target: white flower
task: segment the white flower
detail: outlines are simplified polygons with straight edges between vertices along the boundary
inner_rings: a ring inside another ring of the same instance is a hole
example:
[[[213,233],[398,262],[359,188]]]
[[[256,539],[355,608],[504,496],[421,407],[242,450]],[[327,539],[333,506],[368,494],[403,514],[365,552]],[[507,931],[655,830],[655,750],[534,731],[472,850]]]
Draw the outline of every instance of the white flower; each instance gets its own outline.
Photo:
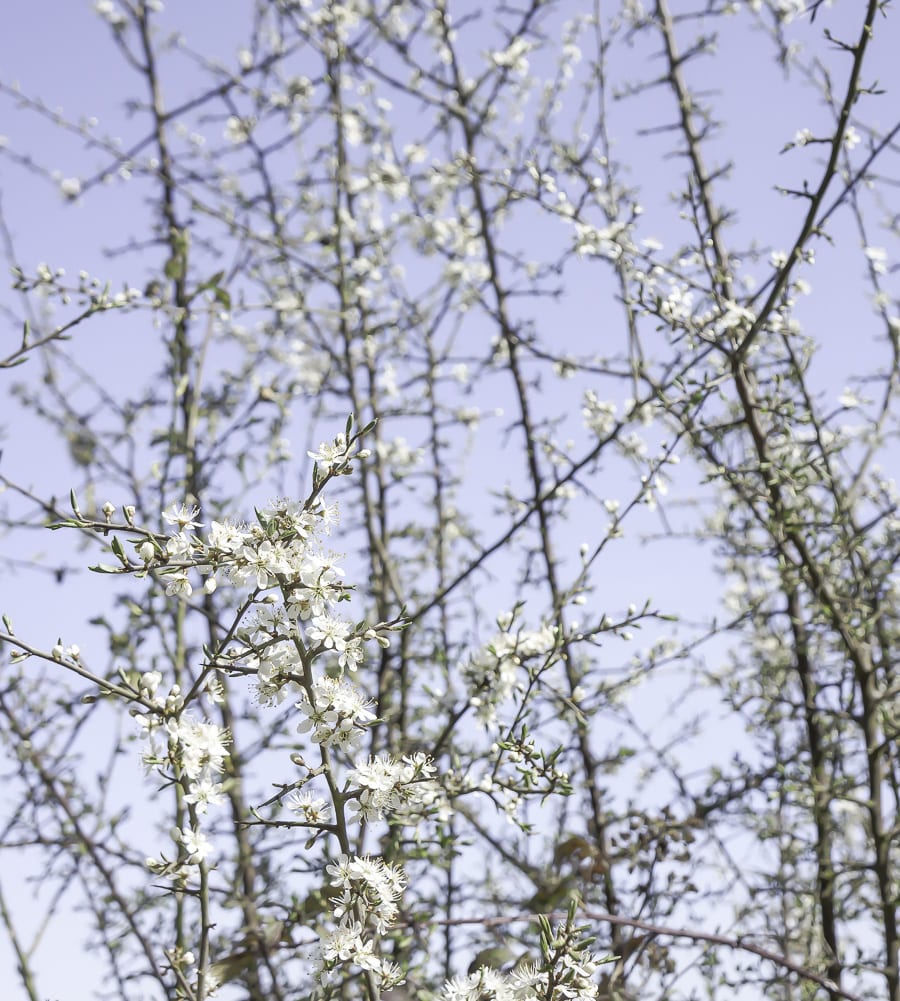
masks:
[[[737,329],[748,329],[755,321],[756,317],[753,311],[732,301],[726,301],[726,310],[720,316],[716,322],[715,327],[716,334],[720,334],[728,330]]]
[[[154,695],[162,680],[162,676],[160,672],[156,671],[151,671],[143,673],[140,680],[140,688],[147,691],[150,696]]]
[[[437,770],[428,756],[420,752],[399,760],[384,753],[358,764],[348,777],[349,783],[359,785],[358,802],[350,804],[363,820],[381,819],[387,811],[403,809],[413,811],[428,806],[435,798],[432,783],[427,781]]]
[[[74,200],[78,198],[81,193],[82,189],[81,181],[75,177],[63,178],[59,183],[60,192],[67,200]]]
[[[319,615],[314,618],[308,630],[309,638],[327,648],[341,651],[345,649],[347,637],[351,629],[350,623],[336,617],[325,615]]]
[[[198,507],[194,506],[188,508],[187,504],[175,505],[173,502],[162,514],[164,520],[171,524],[178,526],[179,531],[201,527],[201,523],[195,520],[200,512]]]
[[[634,26],[639,26],[646,16],[641,0],[625,0],[623,7],[623,16],[628,23]]]
[[[340,920],[342,925],[353,925],[358,921],[364,926],[371,922],[379,933],[385,932],[396,919],[398,912],[398,902],[407,883],[405,874],[399,866],[386,863],[380,858],[369,856],[351,856],[343,854],[334,862],[325,867],[331,885],[343,891],[334,906],[334,916]]]
[[[844,144],[847,150],[851,150],[857,146],[861,141],[861,137],[857,131],[853,126],[848,126],[844,135]]]
[[[222,522],[212,521],[206,547],[212,550],[216,550],[226,553],[234,553],[244,545],[248,537],[245,531],[226,521]]]
[[[297,584],[291,591],[288,612],[291,617],[304,620],[325,614],[327,606],[336,602],[342,593],[340,579],[343,575],[343,570],[335,566],[321,554],[304,553],[302,558],[295,567],[292,575]]]
[[[887,252],[884,247],[868,246],[864,248],[865,255],[869,261],[873,272],[877,274],[882,274],[886,273]]]
[[[115,5],[111,0],[95,0],[93,7],[94,11],[107,22],[110,26],[116,30],[120,30],[127,25],[127,18]]]
[[[488,967],[481,967],[478,971],[465,977],[453,978],[445,984],[441,996],[442,1001],[478,1001],[482,998],[489,998],[493,1001],[515,1001],[515,995],[504,974]]]
[[[190,555],[194,546],[194,541],[186,532],[180,531],[168,539],[166,545],[166,551],[171,558],[175,559],[180,559]]]
[[[291,811],[302,815],[304,820],[310,824],[317,825],[329,823],[331,814],[330,807],[322,797],[314,797],[311,793],[294,791],[287,797],[287,806]]]
[[[806,9],[805,0],[776,0],[776,11],[782,21],[786,24],[805,13]]]
[[[190,785],[190,791],[184,798],[185,802],[195,805],[198,813],[206,813],[209,805],[219,805],[224,802],[224,788],[222,784],[214,782],[208,778],[204,778]]]
[[[585,427],[599,437],[605,437],[612,429],[615,423],[616,403],[601,400],[593,390],[586,390],[584,397],[584,404],[582,411]]]
[[[607,227],[599,228],[591,224],[575,221],[575,250],[581,256],[601,256],[613,261],[619,260],[629,243],[627,232],[628,228],[625,224],[615,223]]]
[[[186,714],[175,720],[169,720],[166,725],[173,751],[177,756],[181,767],[189,782],[196,783],[224,771],[227,754],[227,747],[230,737],[227,731],[212,723],[201,723]]]
[[[253,584],[257,589],[265,589],[276,583],[278,575],[290,575],[291,569],[284,547],[267,539],[255,545],[246,545],[236,554],[237,558],[231,569],[231,577],[237,585]]]
[[[364,819],[369,820],[382,818],[386,810],[400,805],[399,788],[403,781],[403,769],[401,763],[386,753],[360,764],[349,774],[349,781],[359,786],[360,790],[356,808]]]
[[[317,463],[321,472],[327,472],[347,458],[348,448],[345,435],[339,434],[331,443],[321,442],[318,451],[308,451],[307,455]]]
[[[332,964],[338,961],[350,961],[363,947],[362,936],[362,926],[356,923],[346,923],[341,925],[333,931],[324,936],[320,944],[322,958],[327,963]]]
[[[358,740],[369,723],[376,718],[371,709],[374,703],[354,686],[342,680],[325,677],[313,681],[312,702],[306,691],[295,706],[308,717],[297,727],[299,733],[313,732],[314,742],[328,746],[333,744],[343,748],[352,747]]]
[[[377,454],[382,461],[390,467],[391,474],[398,478],[402,478],[423,460],[424,450],[420,448],[412,449],[404,437],[398,437],[391,441],[379,441],[377,445]]]
[[[201,862],[209,855],[212,849],[212,845],[209,840],[203,832],[189,827],[181,828],[180,835],[180,840],[192,862]]]
[[[192,593],[193,589],[186,571],[181,571],[167,577],[166,595],[176,595],[180,597],[189,597]]]
[[[529,64],[526,56],[532,47],[531,43],[520,36],[514,39],[506,49],[492,51],[489,55],[490,60],[497,68],[508,68],[519,74],[527,73]]]
[[[223,137],[232,143],[237,145],[246,142],[249,136],[250,131],[255,123],[250,119],[243,119],[240,117],[232,115],[227,119],[223,135]]]

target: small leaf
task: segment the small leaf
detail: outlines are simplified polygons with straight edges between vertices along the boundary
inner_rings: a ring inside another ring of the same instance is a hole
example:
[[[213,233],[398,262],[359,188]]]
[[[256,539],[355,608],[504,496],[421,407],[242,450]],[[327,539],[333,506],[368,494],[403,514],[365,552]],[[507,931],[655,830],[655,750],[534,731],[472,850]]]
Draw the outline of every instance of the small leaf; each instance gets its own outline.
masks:
[[[164,268],[164,273],[166,277],[174,281],[183,277],[184,271],[183,259],[178,256],[174,256],[166,261]]]
[[[495,970],[499,970],[513,962],[516,958],[514,953],[505,945],[487,947],[478,952],[470,964],[467,973],[472,974],[485,967]]]

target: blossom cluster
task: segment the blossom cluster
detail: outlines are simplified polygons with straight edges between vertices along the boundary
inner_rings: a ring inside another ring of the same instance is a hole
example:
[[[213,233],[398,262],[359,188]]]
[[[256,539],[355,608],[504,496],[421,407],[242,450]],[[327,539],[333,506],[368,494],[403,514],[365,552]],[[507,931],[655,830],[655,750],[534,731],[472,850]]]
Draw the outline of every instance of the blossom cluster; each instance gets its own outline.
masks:
[[[330,885],[337,893],[330,903],[338,926],[323,935],[319,948],[319,972],[325,977],[341,963],[349,962],[366,971],[378,981],[381,990],[388,990],[404,981],[402,970],[394,963],[378,956],[371,933],[384,934],[397,919],[399,911],[398,903],[406,884],[406,877],[401,868],[371,856],[351,856],[344,853],[326,867]]]
[[[596,968],[596,964],[582,964],[585,974],[577,986],[552,983],[551,973],[531,964],[520,966],[507,973],[484,967],[464,977],[457,977],[447,981],[440,995],[440,1001],[482,1001],[485,997],[497,1001],[593,1001],[598,997],[598,986],[588,978],[591,967]]]
[[[505,629],[497,633],[487,646],[473,654],[461,666],[461,674],[469,694],[469,701],[483,725],[492,726],[496,722],[498,706],[507,701],[525,680],[519,668],[530,659],[542,658],[546,661],[552,658],[559,645],[557,635],[551,628],[545,626],[537,630],[521,630],[514,633]],[[510,626],[513,618],[509,616],[504,621]]]
[[[552,930],[546,919],[541,917],[541,960],[537,962],[519,961],[508,971],[500,971],[484,965],[463,977],[455,977],[445,983],[439,1001],[480,1001],[486,997],[497,1001],[595,1001],[599,995],[599,988],[593,977],[603,960],[590,951],[591,940],[582,938],[579,929],[573,927],[574,909],[567,921]]]
[[[184,709],[184,700],[179,687],[175,684],[165,697],[156,694],[161,678],[160,672],[147,672],[140,680],[140,694],[151,704],[151,711],[135,714],[148,742],[142,758],[146,767],[155,769],[167,779],[178,781],[184,791],[183,801],[190,807],[188,824],[174,831],[173,837],[182,847],[182,857],[177,865],[166,860],[147,859],[148,867],[160,874],[164,873],[183,881],[187,874],[187,866],[205,861],[214,847],[202,829],[201,816],[206,813],[210,805],[220,805],[224,799],[224,784],[219,780],[224,771],[230,737],[228,731],[211,722],[200,721]]]
[[[203,535],[199,509],[189,504],[174,505],[163,513],[172,530],[165,538],[147,532],[135,543],[143,573],[156,572],[165,583],[167,594],[189,599],[198,575],[208,595],[225,586],[239,592],[237,619],[223,648],[211,653],[193,697],[216,698],[217,673],[250,675],[262,706],[291,701],[298,715],[296,730],[321,755],[318,767],[307,766],[301,753],[291,757],[306,772],[276,799],[298,818],[294,822],[340,837],[343,853],[327,870],[338,893],[328,899],[328,916],[320,926],[320,972],[326,980],[343,963],[363,970],[384,991],[404,980],[397,965],[381,958],[378,941],[398,914],[398,902],[406,880],[401,868],[374,858],[347,855],[347,823],[391,819],[392,823],[417,824],[428,812],[450,809],[435,777],[435,765],[423,752],[398,759],[386,754],[358,760],[341,781],[330,750],[353,751],[376,718],[373,701],[344,675],[355,672],[363,660],[366,641],[389,646],[388,634],[398,623],[356,624],[336,614],[336,605],[351,596],[335,557],[323,549],[322,537],[337,519],[337,510],[320,499],[321,488],[328,479],[345,471],[354,452],[354,441],[342,435],[309,454],[315,461],[312,493],[304,504],[281,500],[258,513],[255,525],[215,520]],[[209,859],[213,847],[200,825],[208,806],[220,802],[229,735],[214,724],[196,719],[178,686],[158,697],[159,673],[142,678],[140,694],[147,711],[136,711],[148,742],[144,760],[167,780],[181,782],[191,822],[172,833],[180,848],[178,863],[148,859],[152,871],[187,881],[191,867]],[[332,802],[315,795],[308,783],[325,772]],[[124,563],[121,544],[112,548]]]
[[[340,436],[309,454],[315,461],[312,492],[304,503],[281,500],[258,512],[255,524],[216,520],[204,534],[199,509],[188,503],[170,506],[163,515],[172,530],[164,536],[138,529],[130,512],[125,519],[139,536],[134,545],[141,563],[129,562],[120,543],[111,546],[128,571],[158,575],[170,595],[189,600],[198,577],[209,596],[220,587],[236,590],[236,619],[223,646],[210,652],[190,693],[175,685],[164,692],[160,672],[147,672],[134,687],[141,705],[134,712],[146,736],[145,764],[182,788],[187,821],[171,832],[178,849],[177,860],[149,859],[150,870],[185,884],[194,874],[215,868],[214,847],[203,825],[209,807],[222,803],[230,733],[196,714],[200,702],[213,705],[221,698],[220,675],[249,675],[260,705],[291,704],[297,715],[296,732],[320,760],[307,766],[305,749],[290,756],[302,775],[274,797],[271,824],[314,828],[310,847],[321,837],[338,839],[340,855],[326,867],[330,889],[318,927],[317,977],[324,987],[348,966],[364,973],[372,987],[384,992],[404,982],[403,970],[381,954],[380,942],[397,918],[407,878],[401,866],[370,855],[351,854],[349,825],[382,822],[417,829],[425,818],[448,819],[452,812],[448,790],[473,791],[474,787],[448,773],[438,780],[436,764],[421,750],[401,757],[386,753],[348,760],[377,720],[374,701],[352,679],[363,662],[366,642],[389,646],[389,635],[400,623],[355,623],[338,615],[337,606],[351,597],[336,557],[323,547],[323,537],[338,518],[336,508],[322,501],[321,487],[347,468],[355,440]],[[558,659],[559,637],[553,628],[513,629],[515,611],[497,620],[500,630],[488,646],[461,666],[470,701],[484,725],[493,724],[499,706]],[[578,977],[593,969],[586,957],[568,979],[558,973],[576,954],[563,951],[552,963],[503,975],[485,971],[446,984],[446,1000],[481,995],[487,987],[499,998],[587,999],[594,996]],[[523,736],[493,745],[521,772],[526,787],[565,784],[566,777]],[[513,811],[519,800],[513,788],[485,777],[476,787]],[[328,793],[325,799],[313,787],[325,775]],[[215,973],[208,971],[207,989],[215,986]],[[282,819],[283,808],[296,819]]]
[[[353,439],[341,434],[309,455],[315,460],[313,495],[303,504],[283,499],[258,512],[256,524],[238,524],[227,520],[213,521],[205,537],[194,532],[201,527],[198,508],[185,504],[168,508],[163,517],[176,530],[164,539],[148,536],[136,545],[145,570],[154,570],[166,580],[166,593],[187,599],[193,596],[197,575],[204,577],[203,590],[210,594],[223,585],[251,592],[247,603],[252,612],[233,646],[221,655],[229,665],[256,674],[257,693],[261,703],[282,702],[289,692],[296,694],[299,677],[297,643],[302,635],[311,657],[324,652],[334,656],[339,670],[356,670],[364,657],[364,642],[374,640],[386,645],[384,634],[371,628],[359,633],[352,623],[334,614],[333,607],[350,595],[335,557],[323,549],[321,538],[337,520],[337,508],[323,502],[317,493],[327,478],[349,472],[352,458],[367,456],[367,451],[356,451]]]
[[[363,820],[382,819],[387,812],[404,814],[408,817],[420,815],[441,798],[441,789],[430,779],[437,771],[430,758],[421,751],[398,760],[387,754],[381,754],[357,765],[349,776],[350,783],[359,787],[358,799],[350,805]]]
[[[336,746],[342,749],[353,748],[358,744],[368,725],[377,718],[370,708],[375,704],[357,688],[344,680],[324,677],[314,678],[309,688],[303,691],[296,707],[306,718],[296,727],[299,734],[311,733],[313,742],[327,747]]]

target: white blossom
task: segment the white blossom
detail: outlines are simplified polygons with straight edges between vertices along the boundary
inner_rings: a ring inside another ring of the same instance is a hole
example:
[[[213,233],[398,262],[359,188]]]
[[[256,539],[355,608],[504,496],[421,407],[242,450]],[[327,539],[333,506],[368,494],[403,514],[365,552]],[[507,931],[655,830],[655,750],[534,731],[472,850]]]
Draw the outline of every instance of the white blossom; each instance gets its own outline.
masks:
[[[202,831],[188,827],[183,827],[180,832],[180,840],[191,862],[198,863],[204,861],[209,855],[212,850],[212,845],[208,838]]]

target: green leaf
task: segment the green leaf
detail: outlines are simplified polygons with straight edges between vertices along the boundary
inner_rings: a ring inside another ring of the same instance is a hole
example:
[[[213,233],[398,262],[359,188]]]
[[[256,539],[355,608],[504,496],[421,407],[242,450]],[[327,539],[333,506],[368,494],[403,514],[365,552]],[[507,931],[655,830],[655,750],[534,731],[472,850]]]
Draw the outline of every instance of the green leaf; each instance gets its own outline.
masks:
[[[178,256],[173,256],[166,261],[164,268],[164,273],[167,278],[174,281],[183,277],[184,273],[184,262],[182,257]]]
[[[501,945],[484,948],[476,954],[469,966],[468,973],[472,974],[484,967],[497,970],[509,965],[515,960],[516,956],[508,946]]]
[[[121,560],[123,564],[127,566],[129,561],[124,552],[121,542],[117,536],[113,536],[111,543],[111,551]]]

